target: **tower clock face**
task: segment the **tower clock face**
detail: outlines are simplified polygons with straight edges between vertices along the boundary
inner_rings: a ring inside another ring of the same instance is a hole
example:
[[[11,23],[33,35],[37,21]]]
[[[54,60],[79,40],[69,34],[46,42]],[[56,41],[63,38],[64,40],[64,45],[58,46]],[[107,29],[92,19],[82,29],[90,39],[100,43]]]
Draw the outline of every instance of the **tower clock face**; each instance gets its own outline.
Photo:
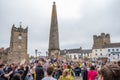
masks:
[[[18,48],[21,49],[23,47],[19,45]]]
[[[18,37],[19,40],[22,40],[22,36],[20,34]]]

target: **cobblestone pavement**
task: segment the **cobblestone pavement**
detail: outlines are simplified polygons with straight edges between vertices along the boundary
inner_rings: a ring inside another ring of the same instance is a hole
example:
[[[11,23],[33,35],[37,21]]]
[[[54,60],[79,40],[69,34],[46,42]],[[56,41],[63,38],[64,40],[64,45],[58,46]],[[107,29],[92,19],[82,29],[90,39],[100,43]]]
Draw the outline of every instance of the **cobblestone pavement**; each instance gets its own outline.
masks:
[[[75,77],[75,80],[82,80],[82,79],[81,75],[80,77]]]

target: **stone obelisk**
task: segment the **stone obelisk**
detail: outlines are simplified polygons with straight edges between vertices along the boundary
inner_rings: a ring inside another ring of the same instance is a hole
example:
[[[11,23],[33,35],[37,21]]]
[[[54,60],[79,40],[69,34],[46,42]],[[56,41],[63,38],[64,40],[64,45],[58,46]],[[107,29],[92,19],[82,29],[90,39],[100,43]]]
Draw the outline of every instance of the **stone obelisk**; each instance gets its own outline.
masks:
[[[50,31],[49,44],[49,57],[52,58],[57,58],[59,54],[59,49],[60,51],[59,46],[59,38],[58,25],[57,14],[55,2],[53,2],[52,10],[51,21]]]

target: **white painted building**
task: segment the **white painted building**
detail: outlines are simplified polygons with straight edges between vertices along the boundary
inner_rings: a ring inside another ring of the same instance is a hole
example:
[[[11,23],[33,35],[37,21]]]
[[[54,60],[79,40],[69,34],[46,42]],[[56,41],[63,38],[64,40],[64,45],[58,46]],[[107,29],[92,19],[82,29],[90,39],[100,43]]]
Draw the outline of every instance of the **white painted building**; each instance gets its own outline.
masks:
[[[101,48],[99,49],[93,49],[92,52],[92,57],[93,59],[98,58],[101,56],[105,56],[106,55],[106,51],[105,48]]]
[[[79,60],[79,55],[81,58],[81,54],[80,56],[81,53],[69,53],[71,54],[66,54],[67,58],[71,60]]]
[[[109,43],[111,44],[107,44],[102,47],[104,48],[94,48],[92,51],[92,57],[94,60],[99,58],[100,57],[104,56],[108,57],[109,61],[120,60],[120,43]]]
[[[76,60],[83,59],[86,57],[91,58],[90,53],[68,53],[70,54],[66,54],[67,58],[72,60]]]
[[[120,60],[120,43],[112,43],[105,46],[105,48],[107,57],[112,61],[115,60]]]
[[[62,50],[60,54],[64,54],[64,58],[66,56],[67,59],[71,60],[75,60],[84,59],[85,57],[90,58],[91,58],[91,56],[92,50],[88,49],[84,50],[80,49],[64,49],[66,50]]]

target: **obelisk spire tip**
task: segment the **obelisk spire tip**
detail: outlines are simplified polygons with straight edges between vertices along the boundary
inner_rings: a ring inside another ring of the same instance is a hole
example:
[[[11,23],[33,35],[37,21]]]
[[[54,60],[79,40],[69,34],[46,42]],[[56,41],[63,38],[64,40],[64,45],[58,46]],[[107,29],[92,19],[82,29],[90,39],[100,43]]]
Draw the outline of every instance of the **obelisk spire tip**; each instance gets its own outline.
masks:
[[[55,1],[54,0],[53,5],[55,5]]]

